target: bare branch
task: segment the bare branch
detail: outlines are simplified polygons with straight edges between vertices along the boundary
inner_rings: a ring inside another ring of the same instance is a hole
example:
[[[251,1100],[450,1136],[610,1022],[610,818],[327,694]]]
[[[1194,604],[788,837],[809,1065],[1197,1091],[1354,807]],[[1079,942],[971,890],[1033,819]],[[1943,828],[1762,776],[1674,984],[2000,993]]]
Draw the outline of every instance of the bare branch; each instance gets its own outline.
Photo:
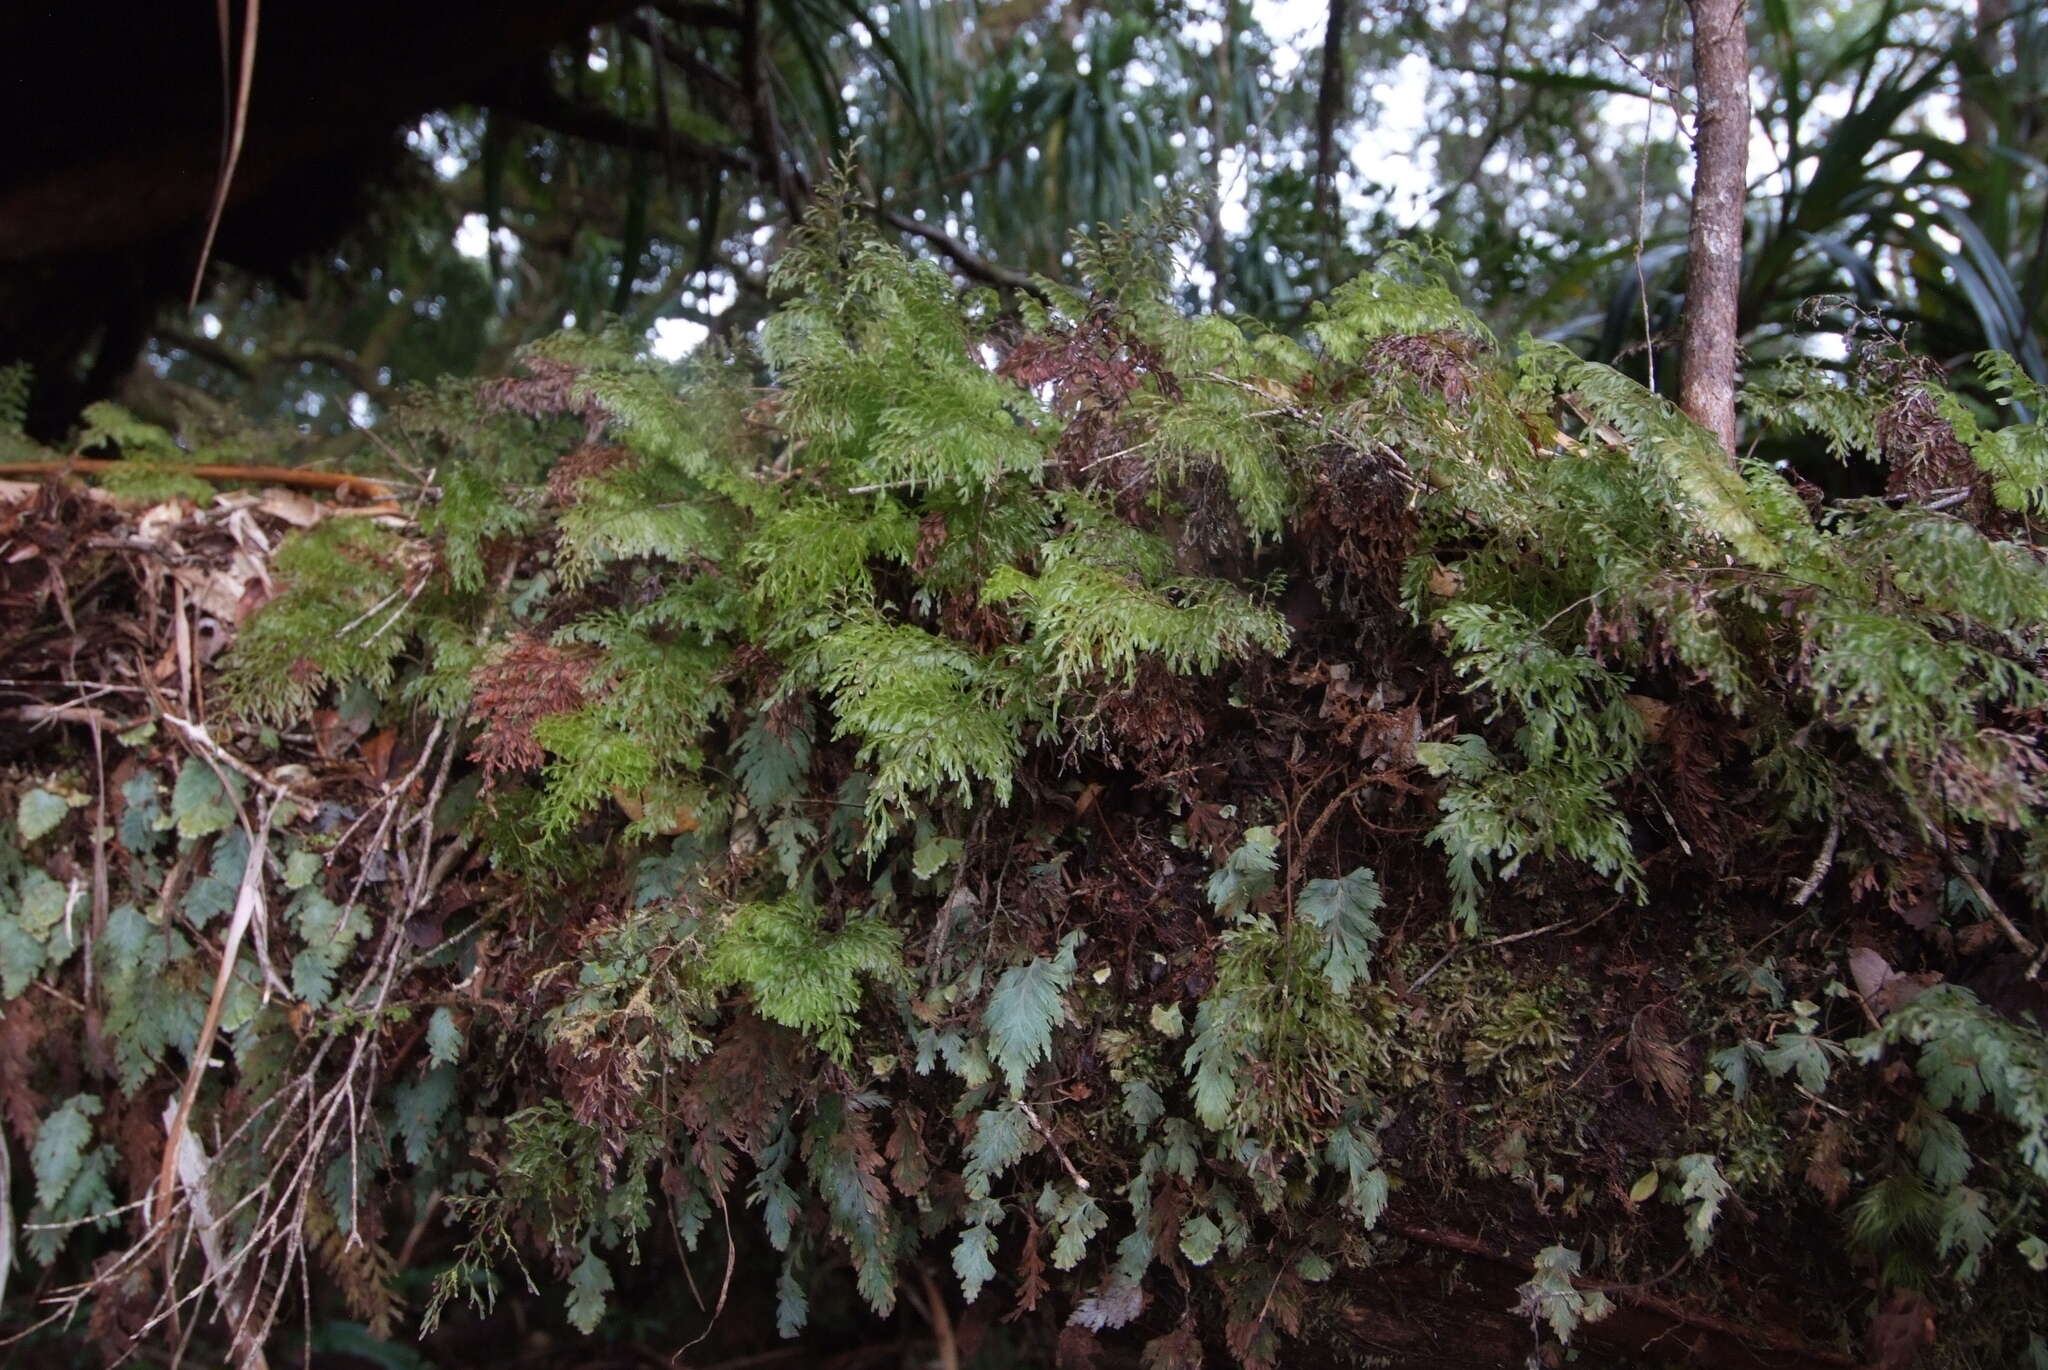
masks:
[[[882,221],[899,230],[924,240],[952,260],[964,275],[997,287],[1017,290],[1043,300],[1046,294],[1029,273],[995,263],[937,227],[894,210],[878,207],[876,213]]]

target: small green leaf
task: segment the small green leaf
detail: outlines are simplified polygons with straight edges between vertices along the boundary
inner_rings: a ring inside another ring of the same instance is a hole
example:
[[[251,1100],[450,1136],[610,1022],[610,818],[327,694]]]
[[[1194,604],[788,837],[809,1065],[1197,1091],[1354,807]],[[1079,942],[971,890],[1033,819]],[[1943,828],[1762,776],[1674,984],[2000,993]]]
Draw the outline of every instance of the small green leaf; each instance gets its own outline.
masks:
[[[1184,1068],[1193,1075],[1195,1112],[1204,1125],[1217,1130],[1227,1126],[1236,1104],[1238,1089],[1239,1042],[1237,1032],[1236,1000],[1231,996],[1204,998],[1197,1010],[1195,1035],[1183,1058]]]
[[[1307,882],[1297,900],[1296,909],[1323,931],[1324,943],[1317,960],[1337,995],[1347,994],[1354,983],[1365,978],[1382,932],[1374,917],[1384,901],[1374,872],[1361,866],[1338,880],[1321,879]]]
[[[55,829],[68,814],[70,806],[64,798],[46,789],[36,788],[26,792],[20,797],[17,813],[17,827],[21,840],[25,843],[33,842]]]
[[[995,1278],[996,1271],[991,1259],[997,1244],[993,1231],[987,1225],[977,1224],[965,1229],[954,1249],[952,1259],[953,1267],[961,1282],[964,1300],[972,1304],[987,1283]]]
[[[605,1313],[607,1304],[606,1296],[614,1287],[613,1278],[607,1264],[593,1252],[586,1250],[584,1258],[571,1274],[567,1310],[570,1323],[587,1336],[594,1332]]]
[[[1843,1055],[1842,1047],[1830,1040],[1807,1032],[1787,1032],[1779,1035],[1763,1055],[1763,1063],[1774,1076],[1797,1075],[1800,1085],[1813,1095],[1825,1091],[1831,1072],[1833,1058]]]
[[[1685,1232],[1695,1254],[1702,1254],[1711,1243],[1713,1229],[1721,1204],[1732,1191],[1720,1171],[1715,1157],[1707,1153],[1694,1153],[1679,1158],[1677,1164],[1681,1185],[1680,1201],[1689,1205],[1691,1210]]]
[[[912,863],[913,874],[920,879],[930,879],[948,866],[958,861],[964,850],[962,839],[945,837],[933,837],[919,845],[913,852]]]
[[[152,770],[143,768],[121,786],[123,807],[117,833],[118,840],[130,854],[140,856],[152,852],[160,840],[160,834],[171,825],[162,811],[160,777]]]
[[[426,1038],[430,1060],[436,1065],[454,1065],[459,1061],[464,1043],[464,1034],[447,1007],[437,1007],[430,1018]]]
[[[93,1135],[92,1119],[101,1112],[102,1104],[97,1095],[79,1094],[73,1096],[49,1114],[41,1123],[31,1150],[31,1163],[38,1202],[48,1208],[57,1208],[84,1163],[84,1153]]]
[[[1059,1234],[1054,1247],[1052,1263],[1056,1270],[1071,1270],[1081,1261],[1092,1238],[1108,1225],[1108,1215],[1094,1199],[1074,1190],[1064,1194],[1058,1210]]]
[[[1649,1199],[1657,1192],[1660,1182],[1660,1176],[1657,1170],[1653,1169],[1644,1173],[1632,1186],[1629,1192],[1630,1202],[1640,1203]]]
[[[1042,957],[1004,972],[991,995],[984,1017],[994,1061],[1003,1071],[1013,1093],[1022,1093],[1028,1070],[1049,1058],[1053,1028],[1064,1012],[1063,995],[1072,982],[1076,950],[1084,935],[1076,930],[1063,939],[1055,958]]]
[[[1272,888],[1278,864],[1278,838],[1272,828],[1261,826],[1246,830],[1241,846],[1231,853],[1223,866],[1211,875],[1207,888],[1210,901],[1220,915],[1231,917],[1248,912],[1254,902]]]
[[[32,868],[21,879],[19,914],[20,926],[30,935],[47,944],[52,933],[64,922],[70,899],[69,891],[44,871]]]
[[[14,914],[0,909],[0,1001],[11,1000],[21,995],[45,966],[48,954],[44,942],[28,933]]]
[[[171,816],[180,838],[189,841],[224,830],[233,822],[239,790],[231,795],[210,766],[192,756],[183,764],[173,790]]]
[[[1182,1253],[1194,1266],[1205,1266],[1214,1258],[1221,1246],[1222,1232],[1217,1223],[1206,1214],[1197,1214],[1182,1222],[1179,1245]]]
[[[790,1340],[800,1334],[808,1320],[808,1295],[787,1262],[777,1280],[777,1306],[776,1319],[778,1336]]]
[[[393,1090],[393,1104],[398,1132],[405,1142],[408,1162],[416,1166],[424,1164],[430,1157],[443,1124],[453,1111],[456,1085],[455,1071],[449,1066],[437,1066],[416,1081],[403,1082]]]
[[[1124,1083],[1122,1104],[1124,1113],[1138,1136],[1144,1137],[1153,1123],[1165,1114],[1165,1104],[1158,1091],[1145,1081],[1133,1079]]]
[[[318,853],[301,849],[291,853],[284,863],[283,879],[287,889],[295,891],[305,888],[319,875],[325,861]]]

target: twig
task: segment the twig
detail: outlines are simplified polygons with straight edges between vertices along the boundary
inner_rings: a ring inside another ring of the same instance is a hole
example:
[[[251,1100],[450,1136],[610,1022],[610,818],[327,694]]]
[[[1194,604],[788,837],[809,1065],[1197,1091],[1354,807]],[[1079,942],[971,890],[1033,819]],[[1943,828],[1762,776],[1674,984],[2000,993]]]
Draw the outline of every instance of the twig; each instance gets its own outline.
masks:
[[[1569,927],[1571,919],[1557,921],[1536,928],[1499,936],[1479,942],[1462,942],[1452,945],[1420,976],[1408,986],[1407,993],[1414,994],[1460,951],[1470,949],[1491,949],[1548,934]],[[1582,931],[1603,919],[1612,912],[1615,905],[1611,905],[1599,913],[1571,928],[1573,932]]]
[[[11,1193],[11,1164],[9,1152],[4,1136],[0,1136],[0,1300],[4,1300],[6,1286],[12,1263],[14,1230],[13,1225]]]
[[[1790,901],[1793,908],[1802,907],[1810,901],[1830,870],[1834,860],[1840,833],[1840,816],[1831,816],[1829,824],[1823,843],[1809,874],[1794,893]]]
[[[205,726],[165,711],[160,716],[177,729],[210,760],[233,770],[279,799],[291,802],[303,808],[311,807],[306,801],[287,787],[274,781],[222,747],[213,739]]]
[[[1973,894],[2015,950],[2025,957],[2034,958],[2040,950],[2006,915],[1976,875],[1961,862],[1946,835],[1931,822],[1916,802],[1908,798],[1907,807],[1921,825],[1931,844],[1942,852],[1953,872]],[[2032,974],[2038,974],[2039,961],[2029,968]]]
[[[927,1317],[932,1329],[936,1346],[936,1356],[939,1370],[960,1370],[961,1360],[949,1310],[942,1292],[929,1271],[920,1264],[919,1271],[925,1295]]]
[[[1074,1166],[1056,1139],[1029,1104],[1020,1100],[1018,1107],[1030,1124],[1046,1142],[1069,1177],[1084,1193],[1090,1190],[1090,1183]]]
[[[901,231],[922,239],[953,260],[964,275],[994,286],[1017,290],[1043,302],[1049,300],[1044,290],[1029,273],[995,263],[937,227],[897,211],[876,207],[875,212],[882,221]]]
[[[248,114],[254,73],[261,0],[245,0],[243,38],[240,56],[240,68],[226,142],[204,237],[195,267],[187,308],[197,306],[206,270],[227,203],[248,125]],[[226,54],[231,27],[229,0],[217,0],[217,18],[223,58],[223,82],[227,81]]]
[[[97,729],[108,728],[118,733],[137,726],[144,719],[126,720],[113,719],[99,709],[88,706],[72,705],[29,704],[16,707],[8,711],[9,715],[35,727],[55,722],[75,723]]]
[[[358,496],[373,500],[388,500],[396,497],[392,488],[384,482],[354,474],[283,467],[210,463],[176,466],[177,473],[207,480],[295,486]],[[134,463],[121,460],[74,456],[57,459],[0,462],[0,476],[26,476],[70,473],[75,471],[99,473],[136,469]]]
[[[1753,1346],[1760,1346],[1816,1364],[1853,1370],[1861,1363],[1840,1353],[1808,1343],[1798,1335],[1775,1328],[1742,1325],[1708,1313],[1696,1311],[1665,1298],[1643,1292],[1640,1287],[1621,1286],[1614,1291],[1619,1300],[1677,1323]],[[1391,1230],[1412,1241],[1524,1270],[1529,1263],[1467,1234],[1399,1222]]]
[[[260,1339],[250,1336],[246,1308],[233,1289],[234,1281],[221,1241],[221,1219],[213,1214],[208,1179],[210,1165],[202,1145],[180,1124],[178,1105],[167,1100],[163,1120],[167,1135],[167,1148],[175,1150],[175,1174],[188,1195],[193,1228],[201,1248],[209,1280],[216,1286],[221,1310],[229,1324],[234,1359],[245,1370],[263,1370],[267,1364]]]
[[[180,1149],[217,1032],[228,988],[232,981],[241,943],[254,917],[259,916],[263,906],[262,879],[268,839],[275,805],[264,810],[246,861],[233,915],[226,935],[209,1005],[192,1052],[187,1078],[174,1116],[167,1129],[167,1141],[157,1181],[152,1223],[160,1227],[168,1218],[173,1184],[177,1173]]]

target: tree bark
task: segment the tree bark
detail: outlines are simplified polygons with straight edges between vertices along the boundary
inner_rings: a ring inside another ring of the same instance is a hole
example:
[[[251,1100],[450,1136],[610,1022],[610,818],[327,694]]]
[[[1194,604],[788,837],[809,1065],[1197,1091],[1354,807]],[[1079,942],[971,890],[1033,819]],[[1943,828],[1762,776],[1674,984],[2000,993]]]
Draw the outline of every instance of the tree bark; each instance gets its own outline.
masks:
[[[2011,19],[2010,0],[1978,0],[1973,47],[1984,73],[1963,81],[1959,101],[1967,146],[1978,149],[1987,149],[1996,123],[1995,114],[1987,107],[1986,96],[1998,73],[2002,71],[2007,28]]]
[[[1316,154],[1314,174],[1314,213],[1318,224],[1326,231],[1334,210],[1336,157],[1335,127],[1340,107],[1346,103],[1346,81],[1343,46],[1346,34],[1349,0],[1330,0],[1327,19],[1317,97],[1316,118]]]
[[[1714,433],[1731,459],[1735,456],[1738,323],[1750,117],[1749,70],[1744,0],[1688,0],[1693,21],[1696,100],[1695,178],[1689,240],[1686,307],[1681,332],[1681,406],[1689,416]]]

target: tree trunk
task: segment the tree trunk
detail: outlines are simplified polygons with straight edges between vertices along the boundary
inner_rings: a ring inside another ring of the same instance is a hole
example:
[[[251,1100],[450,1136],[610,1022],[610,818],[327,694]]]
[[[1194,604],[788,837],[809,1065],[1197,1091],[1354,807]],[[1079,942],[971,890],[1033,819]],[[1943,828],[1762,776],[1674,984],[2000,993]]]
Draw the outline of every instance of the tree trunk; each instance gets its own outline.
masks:
[[[2002,70],[2007,28],[2011,19],[2010,0],[1978,0],[1973,48],[1983,67],[1983,74],[1963,81],[1959,103],[1967,147],[1987,150],[1996,124],[1996,116],[1987,106],[1986,97]]]
[[[1681,333],[1681,403],[1686,413],[1715,434],[1732,459],[1736,450],[1735,392],[1737,381],[1738,303],[1740,293],[1750,107],[1748,88],[1749,66],[1743,0],[1688,0],[1693,20],[1696,99],[1695,176],[1688,259],[1686,308]]]
[[[1317,270],[1319,294],[1327,291],[1330,262],[1338,237],[1335,197],[1336,149],[1335,129],[1340,108],[1348,104],[1343,50],[1347,27],[1349,0],[1330,0],[1317,96],[1316,119],[1316,151],[1313,186],[1313,217],[1323,245]]]

